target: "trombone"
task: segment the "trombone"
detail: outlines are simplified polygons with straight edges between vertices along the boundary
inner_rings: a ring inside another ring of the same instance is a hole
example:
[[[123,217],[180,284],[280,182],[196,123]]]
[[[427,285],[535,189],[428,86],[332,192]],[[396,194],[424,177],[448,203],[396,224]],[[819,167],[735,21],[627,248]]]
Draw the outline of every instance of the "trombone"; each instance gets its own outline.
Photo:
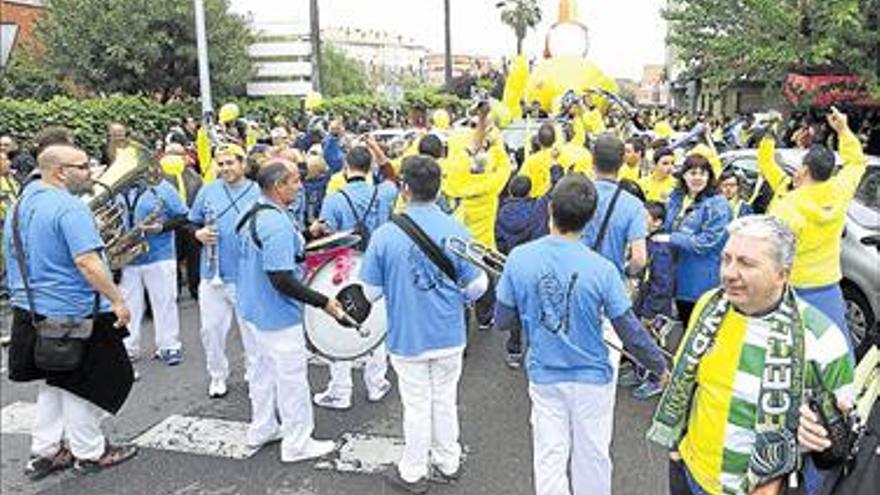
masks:
[[[485,245],[474,240],[468,240],[458,237],[451,237],[446,240],[446,248],[455,255],[481,268],[494,277],[500,277],[506,261],[506,256],[497,251],[490,248]]]

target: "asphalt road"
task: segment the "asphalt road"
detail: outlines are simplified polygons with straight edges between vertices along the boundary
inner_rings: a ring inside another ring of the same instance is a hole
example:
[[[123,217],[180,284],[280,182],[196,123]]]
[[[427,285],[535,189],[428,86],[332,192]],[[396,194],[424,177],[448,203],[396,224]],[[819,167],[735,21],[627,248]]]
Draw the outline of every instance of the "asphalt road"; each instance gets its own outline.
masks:
[[[3,433],[0,438],[0,493],[7,494],[120,494],[229,495],[236,494],[301,495],[390,493],[379,475],[316,469],[314,463],[281,464],[277,444],[266,446],[248,459],[234,459],[144,447],[133,461],[100,473],[81,477],[69,471],[32,484],[21,473],[28,454],[29,436],[22,433]],[[508,370],[503,363],[504,335],[492,332],[474,332],[471,336],[460,389],[461,440],[467,450],[463,478],[453,485],[432,485],[431,494],[533,494],[529,405],[524,374]],[[131,441],[172,415],[246,422],[249,416],[249,404],[243,379],[240,344],[231,332],[229,353],[233,366],[227,398],[214,400],[207,398],[204,359],[198,337],[198,314],[193,300],[181,302],[182,337],[186,359],[182,365],[171,369],[156,361],[141,361],[137,366],[142,376],[119,415],[104,421],[105,433],[113,441]],[[644,403],[631,398],[627,390],[619,390],[613,445],[615,494],[666,494],[666,469],[665,452],[643,439],[655,401]],[[344,412],[331,412],[315,407],[316,437],[338,439],[345,433],[357,433],[380,438],[402,437],[400,401],[395,388],[381,404],[367,403],[359,372],[355,374],[354,408]],[[6,408],[16,403],[34,403],[37,384],[13,384],[3,375],[0,379],[0,407]],[[325,367],[310,366],[312,390],[323,390],[328,375]],[[153,330],[146,328],[144,348],[149,349]]]

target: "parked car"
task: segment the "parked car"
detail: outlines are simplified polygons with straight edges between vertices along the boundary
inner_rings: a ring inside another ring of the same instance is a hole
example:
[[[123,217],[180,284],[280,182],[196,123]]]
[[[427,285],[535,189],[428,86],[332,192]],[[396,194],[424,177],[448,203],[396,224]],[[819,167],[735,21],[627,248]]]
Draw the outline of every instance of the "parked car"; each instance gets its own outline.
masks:
[[[842,289],[846,305],[846,315],[856,353],[860,356],[877,336],[869,335],[877,329],[875,325],[880,319],[880,157],[869,156],[867,170],[848,209],[841,247]],[[746,179],[741,191],[743,197],[752,200],[757,212],[765,211],[772,193],[765,183],[757,195],[753,193],[758,180],[757,151],[753,148],[722,153],[721,158],[724,169],[734,168]],[[806,150],[796,149],[777,149],[776,161],[790,175],[801,163]]]

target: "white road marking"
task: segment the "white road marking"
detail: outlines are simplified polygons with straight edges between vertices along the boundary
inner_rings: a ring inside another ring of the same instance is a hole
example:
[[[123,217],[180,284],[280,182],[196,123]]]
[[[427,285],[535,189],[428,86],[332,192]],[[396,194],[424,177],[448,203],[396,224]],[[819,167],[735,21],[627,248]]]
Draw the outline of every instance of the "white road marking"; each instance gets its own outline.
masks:
[[[258,449],[247,446],[246,437],[247,423],[212,418],[190,417],[173,414],[137,438],[134,443],[143,447],[187,453],[237,459],[246,459],[252,456]]]
[[[400,460],[403,450],[403,439],[398,437],[381,436],[358,433],[344,433],[337,442],[338,446],[338,457],[318,462],[315,466],[316,469],[327,470],[334,470],[338,472],[367,474],[376,473]]]
[[[28,435],[32,432],[35,415],[36,403],[18,401],[3,407],[0,411],[0,433],[5,434],[21,434]]]

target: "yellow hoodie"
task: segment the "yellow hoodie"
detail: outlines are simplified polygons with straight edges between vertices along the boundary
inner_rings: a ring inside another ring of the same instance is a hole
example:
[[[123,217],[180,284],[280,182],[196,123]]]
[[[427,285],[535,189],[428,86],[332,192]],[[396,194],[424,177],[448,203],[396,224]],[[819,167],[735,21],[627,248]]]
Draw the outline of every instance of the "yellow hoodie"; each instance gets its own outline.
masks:
[[[841,278],[840,255],[842,234],[847,210],[867,166],[867,162],[860,143],[853,133],[848,130],[839,136],[839,150],[843,163],[841,170],[825,182],[802,186],[777,199],[772,203],[769,213],[786,222],[796,235],[797,242],[791,279],[792,286],[807,288],[820,287],[837,283]],[[778,173],[771,173],[767,179],[771,186],[784,183]],[[760,146],[766,147],[763,141]]]

